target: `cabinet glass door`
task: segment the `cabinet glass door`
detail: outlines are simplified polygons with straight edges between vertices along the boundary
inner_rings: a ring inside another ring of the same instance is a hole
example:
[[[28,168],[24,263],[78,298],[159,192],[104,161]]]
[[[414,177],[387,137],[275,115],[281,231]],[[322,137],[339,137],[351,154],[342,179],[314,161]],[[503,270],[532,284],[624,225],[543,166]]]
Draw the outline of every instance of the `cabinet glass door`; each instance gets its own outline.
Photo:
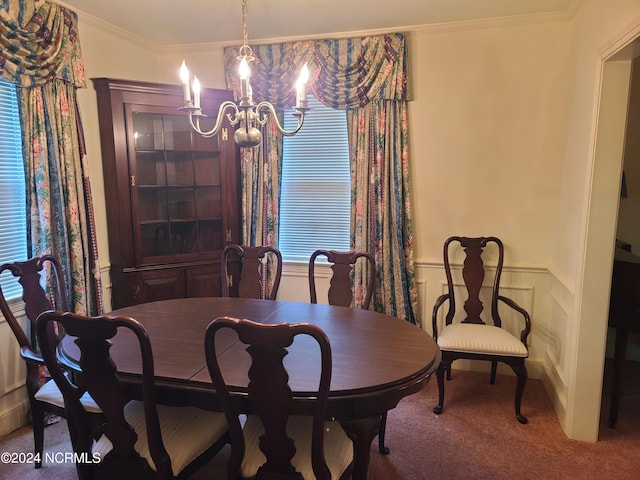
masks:
[[[134,229],[136,248],[135,255],[140,265],[160,260],[156,257],[170,256],[199,257],[223,248],[222,197],[220,154],[217,138],[205,139],[192,132],[187,117],[178,113],[170,113],[164,107],[147,107],[135,105],[130,107],[129,119],[131,126],[128,131],[135,141],[131,142],[129,165],[131,176]]]

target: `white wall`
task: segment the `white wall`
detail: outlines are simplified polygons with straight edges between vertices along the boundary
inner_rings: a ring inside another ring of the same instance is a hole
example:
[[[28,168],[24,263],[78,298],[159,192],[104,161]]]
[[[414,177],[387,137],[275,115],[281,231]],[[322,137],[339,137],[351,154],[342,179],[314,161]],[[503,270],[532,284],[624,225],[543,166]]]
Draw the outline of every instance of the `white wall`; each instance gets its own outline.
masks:
[[[410,129],[412,180],[415,217],[416,259],[441,263],[443,241],[451,234],[500,236],[507,247],[507,264],[544,266],[548,264],[551,241],[551,226],[548,220],[553,213],[558,196],[566,87],[567,25],[566,20],[549,17],[547,22],[478,22],[465,27],[427,29],[412,34],[409,53],[414,100],[410,105]]]

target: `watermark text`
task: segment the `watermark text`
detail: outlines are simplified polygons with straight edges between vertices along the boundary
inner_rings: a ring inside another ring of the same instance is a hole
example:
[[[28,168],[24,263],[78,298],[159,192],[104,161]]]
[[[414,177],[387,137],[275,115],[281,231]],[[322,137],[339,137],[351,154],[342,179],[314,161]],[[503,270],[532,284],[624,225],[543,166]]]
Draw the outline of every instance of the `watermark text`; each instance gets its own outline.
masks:
[[[100,463],[101,458],[99,453],[54,452],[46,452],[42,454],[27,452],[2,452],[0,455],[0,463],[7,464],[31,464],[35,463],[52,464],[63,464],[67,463],[80,464]]]

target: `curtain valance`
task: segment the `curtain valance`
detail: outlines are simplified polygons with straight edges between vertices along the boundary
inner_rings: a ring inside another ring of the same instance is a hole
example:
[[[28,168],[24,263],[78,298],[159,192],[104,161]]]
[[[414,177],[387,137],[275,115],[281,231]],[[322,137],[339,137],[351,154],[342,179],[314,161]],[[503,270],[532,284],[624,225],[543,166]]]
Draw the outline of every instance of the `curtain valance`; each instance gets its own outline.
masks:
[[[361,108],[373,100],[407,100],[406,50],[404,33],[389,34],[345,39],[329,39],[297,41],[277,44],[252,46],[256,60],[252,63],[251,83],[254,101],[268,100],[281,110],[294,105],[296,97],[295,86],[299,70],[305,62],[310,68],[309,89],[319,100],[330,107],[344,109]],[[228,87],[233,89],[237,98],[239,91],[239,81],[237,73],[239,47],[226,47],[225,52],[225,70]]]
[[[30,87],[44,85],[55,79],[63,81],[75,87],[85,87],[86,80],[79,41],[78,34],[76,13],[55,3],[46,1],[3,0],[0,4],[0,73],[3,78],[21,87]]]

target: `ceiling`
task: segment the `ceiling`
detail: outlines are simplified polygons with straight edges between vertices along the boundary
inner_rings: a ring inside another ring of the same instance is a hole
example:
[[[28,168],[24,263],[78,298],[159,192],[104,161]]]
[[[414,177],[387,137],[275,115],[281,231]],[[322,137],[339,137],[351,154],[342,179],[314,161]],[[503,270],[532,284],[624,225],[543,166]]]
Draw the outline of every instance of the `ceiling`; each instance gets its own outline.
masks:
[[[563,13],[581,0],[247,0],[247,24],[249,40],[301,37],[306,38],[336,35],[345,32],[404,30],[408,27],[469,20],[547,13]],[[71,8],[80,14],[94,17],[158,45],[178,45],[204,43],[229,43],[242,41],[242,0],[111,0],[107,1],[87,0],[63,0],[58,2]]]

